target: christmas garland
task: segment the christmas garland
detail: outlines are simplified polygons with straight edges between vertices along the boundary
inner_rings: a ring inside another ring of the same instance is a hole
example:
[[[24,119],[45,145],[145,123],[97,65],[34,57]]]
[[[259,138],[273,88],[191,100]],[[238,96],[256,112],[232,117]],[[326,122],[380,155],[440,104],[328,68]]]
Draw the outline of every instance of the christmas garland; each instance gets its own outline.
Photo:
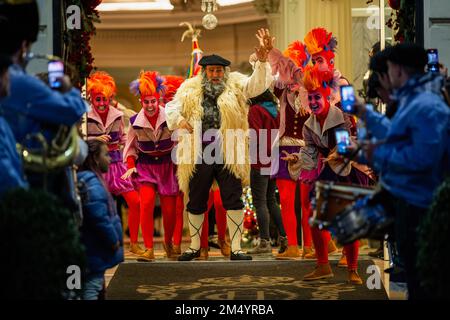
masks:
[[[416,11],[415,4],[415,0],[389,0],[388,3],[390,7],[395,10],[391,14],[390,19],[386,22],[386,26],[394,31],[394,40],[399,43],[408,42],[415,42],[415,17]],[[373,0],[368,0],[367,4],[373,3]]]
[[[72,82],[76,87],[81,88],[85,83],[86,79],[90,74],[93,69],[93,64],[94,60],[91,51],[90,41],[92,37],[96,33],[95,22],[100,22],[99,13],[96,8],[103,0],[63,0],[62,5],[63,15],[66,15],[66,8],[72,5],[78,6],[81,10],[81,29],[69,29],[64,24],[63,29],[63,37],[64,41],[63,48],[63,54],[64,60],[69,68],[67,71],[72,80]]]

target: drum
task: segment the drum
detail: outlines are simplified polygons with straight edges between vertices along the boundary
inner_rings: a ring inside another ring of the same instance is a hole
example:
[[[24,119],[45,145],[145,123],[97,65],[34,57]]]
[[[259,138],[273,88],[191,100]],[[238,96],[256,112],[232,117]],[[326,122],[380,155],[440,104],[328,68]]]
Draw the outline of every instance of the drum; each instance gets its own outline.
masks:
[[[318,227],[319,229],[328,228],[337,215],[341,213],[346,207],[352,204],[357,200],[374,194],[374,188],[356,185],[345,184],[336,182],[324,181],[318,181],[315,185],[316,196],[314,205],[313,206],[313,216],[310,220],[310,225],[314,227]]]

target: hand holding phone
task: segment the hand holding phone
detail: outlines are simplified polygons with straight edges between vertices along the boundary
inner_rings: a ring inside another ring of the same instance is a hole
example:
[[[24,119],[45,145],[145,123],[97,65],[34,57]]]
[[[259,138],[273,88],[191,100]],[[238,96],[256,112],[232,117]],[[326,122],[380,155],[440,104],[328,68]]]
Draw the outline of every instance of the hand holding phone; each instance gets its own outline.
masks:
[[[341,101],[342,110],[347,113],[354,114],[355,110],[354,106],[356,99],[355,100],[354,90],[353,86],[349,85],[344,85],[340,87]]]
[[[48,74],[49,86],[53,89],[61,89],[63,85],[62,81],[64,77],[64,65],[62,61],[56,60],[52,60],[54,61],[49,61],[48,66]]]
[[[436,49],[429,49],[427,50],[428,62],[427,67],[429,72],[434,73],[438,73],[440,72],[439,67],[439,63],[438,50]]]
[[[346,148],[351,145],[350,136],[348,131],[344,129],[336,129],[335,132],[336,143],[337,149],[337,153],[341,155],[345,155],[349,153],[349,150]]]

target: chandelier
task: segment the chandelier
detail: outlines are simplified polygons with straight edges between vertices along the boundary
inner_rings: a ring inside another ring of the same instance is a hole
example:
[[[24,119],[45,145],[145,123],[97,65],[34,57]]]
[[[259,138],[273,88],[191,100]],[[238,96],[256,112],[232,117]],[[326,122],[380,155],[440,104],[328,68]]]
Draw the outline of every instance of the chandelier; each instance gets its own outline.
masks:
[[[202,0],[201,9],[204,13],[206,13],[202,19],[202,24],[205,29],[211,30],[215,28],[217,28],[216,27],[218,23],[217,17],[212,13],[218,10],[217,1],[218,0]]]

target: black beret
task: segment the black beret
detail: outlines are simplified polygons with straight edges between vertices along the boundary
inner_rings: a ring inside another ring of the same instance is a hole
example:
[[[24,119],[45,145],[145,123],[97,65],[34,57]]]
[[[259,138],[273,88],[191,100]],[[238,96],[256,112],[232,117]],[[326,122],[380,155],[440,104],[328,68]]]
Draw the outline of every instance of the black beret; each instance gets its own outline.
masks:
[[[227,60],[217,55],[214,54],[212,55],[203,56],[201,60],[199,61],[199,65],[203,66],[212,65],[228,66],[231,64],[230,61]]]

